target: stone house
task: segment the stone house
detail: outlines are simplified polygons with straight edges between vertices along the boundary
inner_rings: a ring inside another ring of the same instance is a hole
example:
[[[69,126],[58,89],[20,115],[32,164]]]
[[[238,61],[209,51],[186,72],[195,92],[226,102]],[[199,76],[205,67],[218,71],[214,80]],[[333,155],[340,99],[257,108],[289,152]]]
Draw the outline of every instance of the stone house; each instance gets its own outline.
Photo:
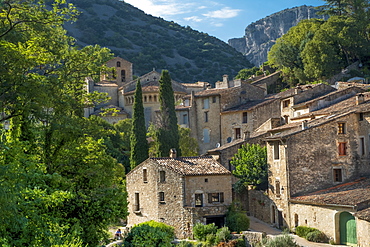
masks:
[[[214,223],[219,226],[224,225],[227,208],[232,203],[232,185],[231,181],[232,177],[231,172],[229,171],[211,157],[178,157],[173,156],[169,158],[150,158],[145,161],[136,167],[126,175],[126,179],[129,205],[128,227],[132,226],[136,224],[152,220],[165,223],[174,227],[177,238],[186,238],[191,237],[192,229],[193,225],[199,222],[205,224]]]
[[[268,197],[273,201],[270,205],[270,222],[280,227],[286,227],[293,228],[299,225],[304,225],[318,228],[337,243],[347,244],[368,243],[360,246],[369,246],[369,238],[360,233],[369,228],[370,223],[366,219],[370,200],[368,182],[370,174],[370,94],[364,92],[319,111],[322,117],[299,123],[291,123],[271,130],[271,136],[266,138],[267,144],[269,171],[269,182]],[[356,232],[350,236],[347,232]],[[348,229],[347,221],[351,225]]]

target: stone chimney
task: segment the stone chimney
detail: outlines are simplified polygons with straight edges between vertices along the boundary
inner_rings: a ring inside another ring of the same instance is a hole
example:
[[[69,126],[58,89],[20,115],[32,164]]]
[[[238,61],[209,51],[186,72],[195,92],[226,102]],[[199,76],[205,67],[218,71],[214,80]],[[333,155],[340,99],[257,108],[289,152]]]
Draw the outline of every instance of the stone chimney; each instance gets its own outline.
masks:
[[[171,148],[173,149],[170,149],[170,158],[171,158],[175,159],[177,156],[177,152],[175,148]]]
[[[304,120],[302,123],[302,130],[304,130],[308,128],[307,122],[308,124],[307,120]]]
[[[356,105],[358,105],[364,102],[365,100],[364,94],[359,94],[357,95],[356,96]]]
[[[299,86],[298,86],[294,88],[294,94],[298,94],[302,92],[302,88]]]
[[[228,80],[228,75],[223,75],[223,83],[227,85],[228,85],[229,79]]]

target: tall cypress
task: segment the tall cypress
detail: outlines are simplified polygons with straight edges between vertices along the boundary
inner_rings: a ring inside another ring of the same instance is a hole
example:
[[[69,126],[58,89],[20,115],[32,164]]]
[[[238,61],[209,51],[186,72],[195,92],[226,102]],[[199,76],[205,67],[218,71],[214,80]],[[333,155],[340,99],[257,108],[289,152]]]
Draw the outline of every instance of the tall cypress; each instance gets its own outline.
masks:
[[[158,157],[165,157],[169,156],[170,149],[175,148],[178,156],[181,155],[181,151],[179,147],[179,134],[175,109],[175,105],[174,94],[171,81],[170,75],[167,70],[163,70],[159,82],[159,91],[160,111],[159,128],[157,133],[158,147]]]
[[[140,80],[138,80],[134,97],[133,111],[132,122],[132,129],[130,138],[131,154],[130,159],[130,163],[131,169],[135,168],[139,164],[148,158],[148,154],[149,148],[146,137],[146,128],[145,124],[144,111],[142,97],[142,89],[141,85]]]

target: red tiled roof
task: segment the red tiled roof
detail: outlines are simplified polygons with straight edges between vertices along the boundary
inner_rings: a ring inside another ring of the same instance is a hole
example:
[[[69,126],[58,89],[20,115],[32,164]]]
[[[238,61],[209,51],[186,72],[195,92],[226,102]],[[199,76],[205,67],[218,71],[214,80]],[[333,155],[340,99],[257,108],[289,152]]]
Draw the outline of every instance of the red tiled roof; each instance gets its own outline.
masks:
[[[361,178],[350,182],[344,183],[333,187],[313,192],[306,195],[294,197],[290,198],[292,202],[310,203],[324,205],[330,205],[353,206],[357,206],[359,203],[370,200],[370,178]]]
[[[217,161],[210,157],[181,157],[177,158],[149,158],[155,162],[159,165],[164,166],[172,170],[177,173],[184,175],[192,176],[207,175],[231,175],[231,172],[224,167]]]

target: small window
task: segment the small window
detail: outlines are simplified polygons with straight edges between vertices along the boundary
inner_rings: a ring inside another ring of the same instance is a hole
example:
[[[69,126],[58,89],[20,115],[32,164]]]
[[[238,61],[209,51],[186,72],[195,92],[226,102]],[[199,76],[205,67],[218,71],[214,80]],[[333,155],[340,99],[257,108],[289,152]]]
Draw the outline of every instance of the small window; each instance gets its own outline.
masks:
[[[159,202],[165,202],[165,197],[164,192],[159,192]]]
[[[209,99],[207,98],[205,99],[203,99],[203,109],[209,109]]]
[[[363,113],[359,113],[359,121],[363,121],[364,119],[364,114]]]
[[[135,193],[134,204],[134,212],[139,212],[140,210],[140,206],[139,193]]]
[[[208,196],[208,201],[209,203],[222,202],[220,203],[224,202],[224,196],[223,192],[219,193],[209,193]]]
[[[207,122],[208,122],[208,112],[204,112],[204,121]]]
[[[338,123],[338,134],[345,134],[346,133],[345,124],[346,123]]]
[[[342,169],[340,168],[334,168],[333,171],[333,176],[334,182],[342,182]]]
[[[285,108],[289,107],[290,103],[290,100],[284,100],[283,103],[283,108]]]
[[[121,70],[121,82],[125,82],[126,80],[126,74],[125,70]]]
[[[147,177],[147,169],[143,169],[143,182],[146,183],[148,182]]]
[[[235,128],[235,139],[240,139],[241,137],[241,129],[239,128]]]
[[[209,143],[210,141],[210,133],[209,129],[203,129],[203,142],[205,143]]]
[[[214,95],[212,98],[212,103],[216,103],[217,99]]]
[[[195,207],[202,207],[203,205],[203,194],[195,194]]]
[[[160,182],[162,183],[166,181],[166,175],[165,171],[161,171],[159,172],[160,178]]]
[[[276,196],[280,196],[281,195],[280,182],[281,181],[277,180],[275,182],[275,192]]]
[[[121,67],[121,63],[122,62],[118,61],[117,60],[116,67]]]
[[[359,141],[359,145],[360,149],[359,152],[361,156],[364,156],[365,154],[365,139],[364,137],[360,137]]]
[[[182,117],[182,124],[188,124],[188,115],[186,114],[185,113]]]
[[[274,158],[275,160],[279,160],[280,159],[279,154],[280,156],[279,149],[279,143],[277,142],[276,141],[273,145],[274,154]]]
[[[248,121],[248,113],[247,112],[243,112],[242,118],[242,122],[245,123],[249,122]]]
[[[347,146],[346,142],[339,142],[338,145],[338,152],[340,156],[344,156],[347,155],[346,148],[347,150]]]
[[[207,183],[208,182],[208,178],[205,178],[205,182]]]

